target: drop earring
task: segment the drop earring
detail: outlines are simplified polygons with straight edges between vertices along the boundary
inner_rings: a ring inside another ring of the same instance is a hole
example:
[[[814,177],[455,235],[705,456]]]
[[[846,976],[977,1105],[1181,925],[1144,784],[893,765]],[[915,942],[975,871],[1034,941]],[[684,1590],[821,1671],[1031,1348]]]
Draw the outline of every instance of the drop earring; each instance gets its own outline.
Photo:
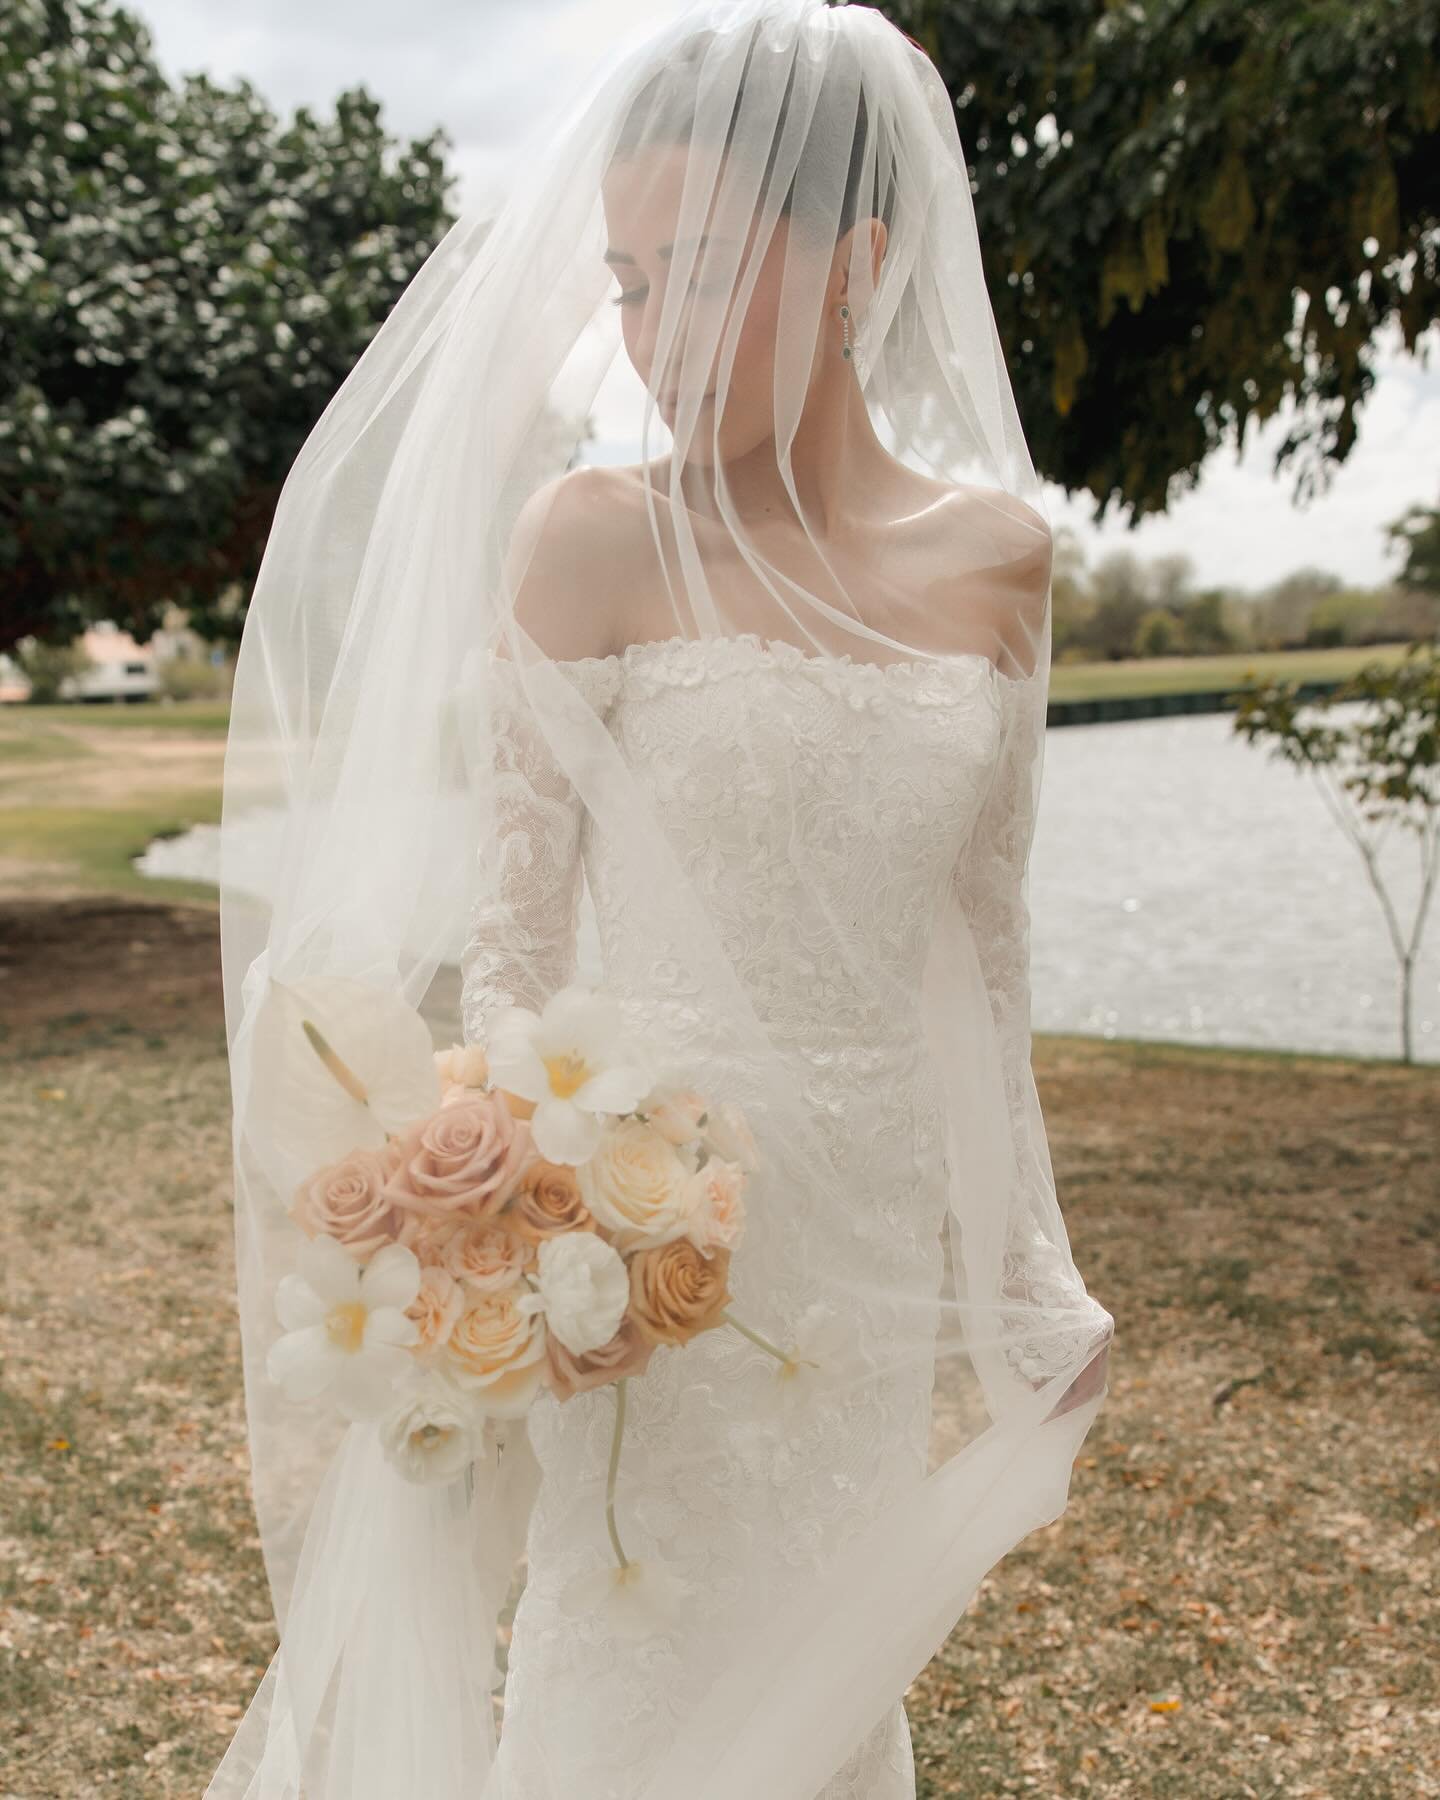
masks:
[[[850,309],[848,304],[842,303],[839,309],[843,332],[842,355],[844,359],[853,363],[858,378],[860,374],[859,361],[850,339]]]

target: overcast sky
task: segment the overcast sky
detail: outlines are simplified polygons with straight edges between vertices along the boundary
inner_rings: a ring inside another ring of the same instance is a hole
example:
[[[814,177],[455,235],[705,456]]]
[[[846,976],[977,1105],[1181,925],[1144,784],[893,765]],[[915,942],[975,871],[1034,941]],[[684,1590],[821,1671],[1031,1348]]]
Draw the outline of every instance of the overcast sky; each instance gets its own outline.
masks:
[[[389,132],[411,138],[443,125],[453,146],[448,165],[461,177],[452,201],[466,208],[482,204],[502,188],[507,160],[520,135],[549,116],[560,120],[599,60],[655,22],[685,9],[677,0],[364,0],[147,0],[135,8],[151,28],[159,61],[170,77],[202,69],[218,79],[247,78],[282,114],[303,103],[327,110],[341,89],[361,84],[380,100]],[[1114,518],[1098,531],[1092,524],[1093,501],[1046,488],[1052,523],[1074,528],[1090,560],[1119,544],[1145,557],[1182,552],[1194,561],[1197,581],[1255,589],[1302,566],[1320,566],[1356,583],[1382,580],[1397,567],[1382,530],[1410,504],[1440,499],[1440,332],[1432,330],[1428,370],[1391,345],[1360,421],[1360,441],[1326,493],[1306,507],[1292,505],[1293,473],[1271,476],[1274,447],[1287,433],[1287,415],[1252,429],[1239,462],[1232,447],[1213,458],[1195,491],[1132,533]]]

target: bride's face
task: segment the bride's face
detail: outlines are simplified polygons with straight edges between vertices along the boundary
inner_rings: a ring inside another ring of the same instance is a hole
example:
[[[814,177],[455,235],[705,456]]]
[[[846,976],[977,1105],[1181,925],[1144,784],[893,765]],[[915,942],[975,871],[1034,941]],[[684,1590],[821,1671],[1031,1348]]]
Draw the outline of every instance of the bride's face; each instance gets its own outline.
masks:
[[[679,388],[682,350],[693,333],[697,344],[711,344],[710,365],[694,390],[714,397],[722,349],[738,302],[730,280],[705,274],[698,261],[681,299],[675,336],[664,365],[659,362],[658,338],[685,169],[684,149],[657,146],[613,161],[601,189],[609,239],[606,259],[620,287],[612,302],[619,307],[627,355],[656,400],[661,416],[673,430],[676,410],[666,391]],[[718,434],[720,461],[731,461],[775,438],[774,371],[781,289],[790,225],[783,217],[777,221],[745,305],[719,420],[715,397],[702,401],[683,450],[688,461],[708,463],[715,457]],[[727,232],[718,219],[710,228],[710,238],[744,239],[739,249],[726,250],[727,265],[743,272],[753,251],[757,226],[752,219],[744,232]]]

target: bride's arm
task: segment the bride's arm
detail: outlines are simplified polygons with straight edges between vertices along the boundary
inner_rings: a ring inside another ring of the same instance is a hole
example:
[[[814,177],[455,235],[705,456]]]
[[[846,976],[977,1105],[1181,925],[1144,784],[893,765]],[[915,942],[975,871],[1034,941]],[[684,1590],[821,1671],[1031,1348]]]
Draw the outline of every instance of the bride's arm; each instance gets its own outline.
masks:
[[[1093,1352],[1055,1410],[1068,1411],[1098,1393],[1105,1382],[1114,1317],[1089,1294],[1074,1263],[1057,1199],[1047,1138],[1032,1067],[1028,860],[1033,828],[1045,700],[1020,682],[1001,676],[1002,740],[989,792],[954,874],[955,889],[970,925],[991,1006],[1003,1078],[1008,1126],[1019,1179],[1004,1256],[1002,1297],[1016,1304],[1002,1319],[1006,1358],[1014,1370],[1037,1387],[1090,1348]]]
[[[509,1004],[538,1009],[576,974],[584,806],[554,752],[535,703],[533,679],[528,683],[505,637],[492,648],[483,679],[487,724],[483,735],[489,824],[478,850],[474,899],[461,960],[461,1026],[465,1043],[484,1043],[490,1016]],[[583,570],[604,565],[592,557],[606,498],[593,470],[576,470],[543,487],[522,508],[509,544],[504,581],[515,597],[515,622],[545,656],[565,665],[599,712],[612,700],[616,665],[597,659],[607,610],[593,574],[588,580]]]

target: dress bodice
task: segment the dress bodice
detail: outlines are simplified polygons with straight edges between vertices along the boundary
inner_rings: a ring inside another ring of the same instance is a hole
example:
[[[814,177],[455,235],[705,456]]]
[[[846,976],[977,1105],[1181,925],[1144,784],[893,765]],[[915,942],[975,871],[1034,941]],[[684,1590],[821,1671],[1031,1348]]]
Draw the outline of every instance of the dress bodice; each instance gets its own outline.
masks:
[[[641,783],[769,1033],[816,1050],[867,1044],[878,1054],[898,1037],[913,1038],[921,977],[935,915],[992,773],[1000,729],[999,674],[985,656],[883,665],[806,652],[748,635],[635,644],[619,654],[565,664],[607,723],[625,761]],[[621,850],[585,832],[582,842],[608,980],[623,992],[635,991],[653,969],[653,947],[627,931]]]

